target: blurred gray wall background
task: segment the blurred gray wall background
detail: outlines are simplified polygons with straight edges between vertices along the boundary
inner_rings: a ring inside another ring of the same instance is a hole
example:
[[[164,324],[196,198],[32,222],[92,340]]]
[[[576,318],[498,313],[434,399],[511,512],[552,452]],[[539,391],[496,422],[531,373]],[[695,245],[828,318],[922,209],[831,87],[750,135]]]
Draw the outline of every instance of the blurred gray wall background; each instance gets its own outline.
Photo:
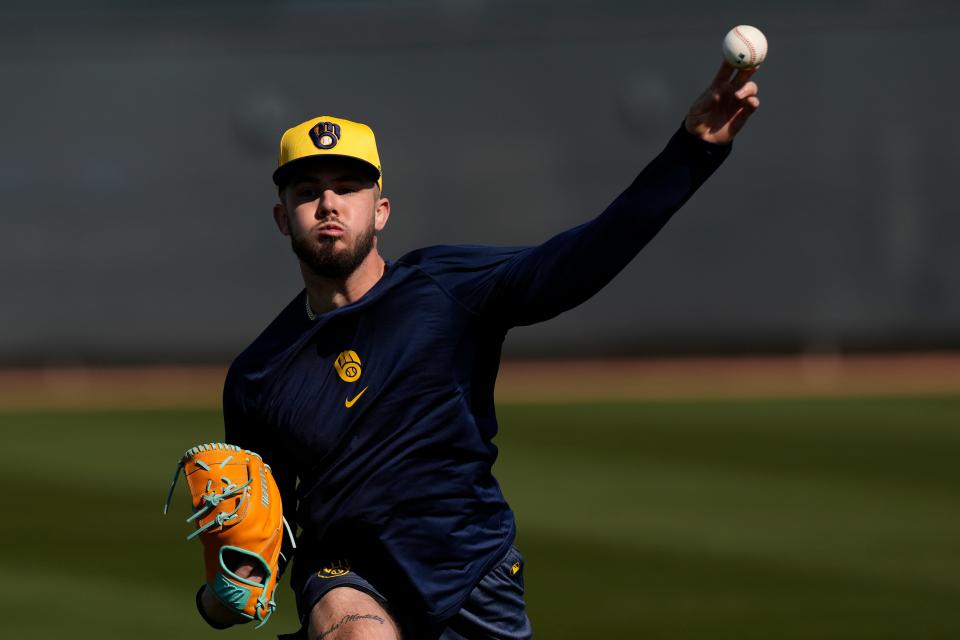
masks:
[[[719,64],[721,36],[736,23],[759,25],[770,38],[770,58],[758,75],[763,105],[724,166],[624,273],[589,303],[547,324],[514,331],[505,350],[513,354],[624,354],[707,351],[949,347],[960,346],[960,238],[956,61],[960,11],[952,2],[658,3],[618,2],[382,1],[269,2],[5,3],[0,11],[2,165],[0,184],[0,363],[225,360],[244,347],[301,287],[295,261],[271,219],[276,141],[287,126],[325,112],[371,123],[378,135],[393,215],[380,247],[389,258],[434,243],[533,244],[597,214],[662,147]]]

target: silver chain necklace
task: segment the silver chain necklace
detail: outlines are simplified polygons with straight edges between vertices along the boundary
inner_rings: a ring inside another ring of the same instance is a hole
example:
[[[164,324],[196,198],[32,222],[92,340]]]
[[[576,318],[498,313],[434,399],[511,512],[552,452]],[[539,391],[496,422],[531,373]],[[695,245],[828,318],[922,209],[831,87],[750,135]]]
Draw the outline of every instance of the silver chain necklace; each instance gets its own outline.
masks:
[[[306,291],[304,295],[305,307],[306,313],[310,321],[315,321],[317,318],[317,314],[314,313],[311,307],[309,299],[309,295]]]

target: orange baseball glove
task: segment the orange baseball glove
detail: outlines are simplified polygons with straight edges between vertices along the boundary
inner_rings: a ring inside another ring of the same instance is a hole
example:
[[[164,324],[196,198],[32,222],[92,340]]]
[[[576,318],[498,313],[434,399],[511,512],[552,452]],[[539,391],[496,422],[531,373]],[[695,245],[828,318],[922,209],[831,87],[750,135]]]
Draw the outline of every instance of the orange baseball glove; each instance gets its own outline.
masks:
[[[194,514],[186,520],[197,527],[186,539],[199,537],[203,545],[207,585],[225,606],[250,620],[259,620],[262,627],[276,607],[273,597],[278,582],[278,562],[285,526],[290,531],[283,518],[280,494],[269,467],[258,454],[230,444],[210,443],[191,448],[183,456],[177,467],[164,509],[166,514],[181,468],[185,474],[192,497]],[[254,564],[262,567],[264,577],[261,584],[237,575],[230,569],[241,564]]]

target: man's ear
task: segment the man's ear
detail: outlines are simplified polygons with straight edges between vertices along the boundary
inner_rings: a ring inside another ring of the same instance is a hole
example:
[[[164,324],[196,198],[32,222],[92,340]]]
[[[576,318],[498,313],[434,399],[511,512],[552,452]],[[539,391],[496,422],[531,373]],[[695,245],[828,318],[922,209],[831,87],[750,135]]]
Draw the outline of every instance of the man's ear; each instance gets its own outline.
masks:
[[[281,233],[286,236],[290,236],[289,221],[286,212],[285,204],[278,203],[273,206],[273,217],[276,224]]]
[[[382,197],[377,200],[375,208],[375,229],[377,232],[382,231],[386,224],[390,214],[390,199]]]

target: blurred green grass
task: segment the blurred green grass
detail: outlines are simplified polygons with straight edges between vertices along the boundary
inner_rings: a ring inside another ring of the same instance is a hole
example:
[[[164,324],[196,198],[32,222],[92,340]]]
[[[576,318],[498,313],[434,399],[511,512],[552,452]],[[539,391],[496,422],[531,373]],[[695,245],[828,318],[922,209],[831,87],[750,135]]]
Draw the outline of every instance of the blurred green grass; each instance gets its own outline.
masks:
[[[518,517],[520,548],[527,557],[526,576],[530,613],[537,638],[954,638],[960,636],[960,507],[960,397],[695,401],[501,406],[500,460],[495,471]],[[193,594],[202,577],[199,544],[185,542],[186,490],[179,486],[171,516],[160,515],[163,500],[179,454],[194,443],[222,438],[218,411],[0,411],[5,463],[0,470],[7,501],[0,537],[0,601],[7,603],[4,638],[222,638],[226,635],[207,629],[193,610]],[[281,585],[278,614],[264,629],[240,628],[226,636],[267,638],[295,628],[292,594]]]

